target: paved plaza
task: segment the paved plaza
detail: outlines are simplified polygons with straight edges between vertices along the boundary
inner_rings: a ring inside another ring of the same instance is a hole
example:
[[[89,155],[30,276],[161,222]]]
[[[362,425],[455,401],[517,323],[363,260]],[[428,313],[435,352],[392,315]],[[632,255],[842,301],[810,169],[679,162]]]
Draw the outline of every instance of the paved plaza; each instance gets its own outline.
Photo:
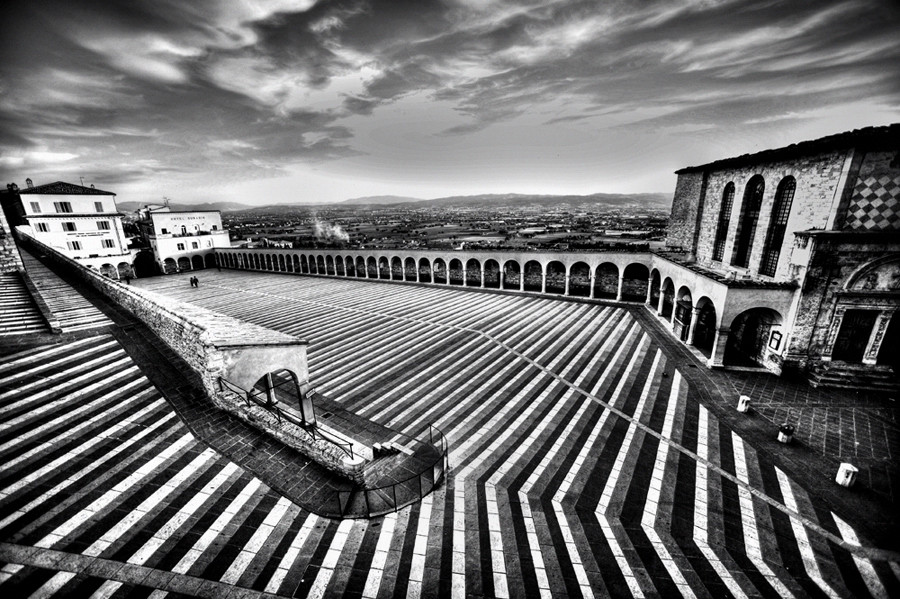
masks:
[[[807,440],[790,447],[775,443],[772,422],[782,416],[764,402],[748,416],[732,410],[739,391],[758,394],[771,378],[750,374],[735,377],[707,371],[642,308],[421,286],[259,273],[202,271],[195,289],[184,275],[135,280],[132,284],[309,340],[310,373],[317,390],[363,416],[407,434],[422,435],[433,424],[449,438],[451,474],[445,484],[422,501],[391,515],[369,520],[331,520],[284,498],[261,450],[252,458],[232,459],[196,436],[164,384],[154,384],[126,338],[91,315],[91,327],[6,353],[0,366],[0,582],[14,596],[177,596],[236,597],[277,596],[418,597],[900,597],[897,529],[892,489],[844,489],[833,484],[833,458],[850,455]],[[871,462],[896,449],[897,428],[889,409],[882,420],[883,446],[871,442]]]

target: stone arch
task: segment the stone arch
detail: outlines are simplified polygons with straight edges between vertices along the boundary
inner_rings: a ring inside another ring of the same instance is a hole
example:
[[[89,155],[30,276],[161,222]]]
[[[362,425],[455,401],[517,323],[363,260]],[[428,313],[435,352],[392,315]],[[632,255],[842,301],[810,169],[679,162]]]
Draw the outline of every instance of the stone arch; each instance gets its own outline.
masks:
[[[464,285],[471,287],[480,287],[482,282],[482,273],[480,261],[474,258],[470,258],[466,263],[465,268],[465,278]]]
[[[268,270],[269,271],[273,270],[272,263],[272,255],[270,254],[265,254],[264,257],[264,270]]]
[[[352,256],[345,256],[344,259],[344,272],[346,277],[356,277],[355,262]]]
[[[362,256],[356,256],[356,276],[359,278],[366,278],[367,272],[366,259]]]
[[[338,276],[346,276],[345,263],[343,256],[336,256],[334,259],[334,264],[335,274]]]
[[[524,282],[524,290],[534,292],[543,292],[543,283],[544,269],[540,262],[534,260],[530,260],[525,263],[523,276]]]
[[[279,254],[278,257],[278,270],[282,272],[287,272],[287,268],[285,260],[285,256],[283,254]]]
[[[325,259],[324,255],[316,255],[316,271],[318,275],[323,275],[327,274]]]
[[[575,263],[570,267],[569,274],[569,294],[576,297],[589,297],[591,293],[591,268],[586,262],[580,261]]]
[[[687,342],[689,334],[693,312],[694,305],[691,290],[686,286],[682,285],[678,290],[676,294],[675,311],[673,322],[673,334],[683,342]]]
[[[452,285],[464,285],[463,274],[463,265],[461,260],[457,258],[454,258],[449,261],[448,270],[449,283]]]
[[[383,279],[391,279],[391,270],[390,263],[387,257],[382,256],[378,258],[378,278]]]
[[[391,280],[404,280],[404,273],[403,262],[400,257],[394,256],[391,260]]]
[[[842,286],[843,290],[871,291],[875,290],[890,291],[900,290],[900,256],[894,255],[889,255],[871,261],[862,265],[851,273],[844,282]]]
[[[644,302],[647,298],[648,283],[650,276],[649,268],[645,265],[640,263],[631,263],[626,266],[623,272],[622,289],[622,300]]]
[[[379,279],[379,271],[378,260],[375,256],[371,256],[367,258],[366,265],[366,271],[369,278]]]
[[[519,290],[522,282],[522,274],[519,262],[515,260],[507,260],[503,266],[503,275],[502,288],[504,289]]]
[[[180,257],[178,260],[178,268],[183,271],[191,270],[191,260],[187,257]]]
[[[547,263],[544,292],[554,294],[565,294],[566,290],[567,274],[565,265],[560,261],[554,260]]]
[[[124,262],[120,262],[117,266],[118,279],[122,279],[128,277],[133,277],[134,273],[131,264]]]
[[[332,276],[335,276],[336,274],[335,262],[333,256],[327,255],[325,258],[325,274]]]
[[[418,271],[416,261],[413,257],[407,257],[404,261],[404,280],[413,282],[417,281]]]
[[[446,262],[443,258],[436,258],[433,262],[433,271],[434,275],[433,279],[436,284],[447,284],[449,275]]]
[[[418,271],[419,281],[424,283],[428,283],[432,282],[432,275],[431,264],[428,259],[423,257],[419,260],[418,265]]]
[[[199,255],[194,255],[191,259],[192,270],[200,270],[204,269],[205,265],[204,264],[203,257]]]
[[[768,346],[772,332],[779,330],[783,321],[782,316],[778,311],[764,307],[756,307],[744,311],[737,315],[732,321],[729,332],[724,355],[724,364],[734,366],[764,366],[769,353]]]
[[[650,272],[649,294],[648,301],[649,305],[656,309],[659,305],[661,286],[661,276],[659,271],[655,268]]]
[[[494,259],[489,259],[484,262],[484,270],[483,274],[484,286],[486,288],[499,289],[501,284],[500,267],[498,261]]]
[[[604,299],[616,299],[618,295],[619,279],[619,270],[617,266],[610,262],[604,262],[597,266],[595,271],[594,290],[594,297]]]
[[[310,274],[310,268],[308,259],[305,254],[301,254],[300,259],[301,273],[306,274]]]
[[[717,321],[718,317],[714,302],[706,296],[702,296],[695,303],[696,323],[693,324],[694,332],[692,343],[698,350],[708,358],[712,357],[712,351],[714,346],[718,325]]]

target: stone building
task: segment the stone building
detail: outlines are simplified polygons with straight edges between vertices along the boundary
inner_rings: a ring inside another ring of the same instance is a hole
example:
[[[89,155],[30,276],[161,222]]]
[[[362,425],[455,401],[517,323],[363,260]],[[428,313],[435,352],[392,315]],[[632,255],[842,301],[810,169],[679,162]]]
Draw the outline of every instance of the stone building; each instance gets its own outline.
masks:
[[[181,271],[196,270],[214,266],[215,260],[214,249],[231,247],[228,230],[223,228],[220,211],[173,211],[167,206],[147,206],[139,210],[139,219],[136,223],[143,241],[151,250],[160,272],[167,274]]]
[[[122,222],[122,215],[117,209],[114,193],[61,181],[37,186],[33,185],[31,179],[26,179],[26,188],[21,189],[15,184],[9,184],[2,194],[2,206],[10,226],[50,247],[111,278],[133,276],[133,256],[129,250]]]
[[[651,278],[651,296],[661,315],[670,316],[675,334],[709,354],[710,365],[763,366],[775,372],[798,371],[808,373],[813,384],[865,384],[876,387],[896,382],[900,339],[900,123],[888,126],[868,128],[679,170],[665,252],[657,254]]]

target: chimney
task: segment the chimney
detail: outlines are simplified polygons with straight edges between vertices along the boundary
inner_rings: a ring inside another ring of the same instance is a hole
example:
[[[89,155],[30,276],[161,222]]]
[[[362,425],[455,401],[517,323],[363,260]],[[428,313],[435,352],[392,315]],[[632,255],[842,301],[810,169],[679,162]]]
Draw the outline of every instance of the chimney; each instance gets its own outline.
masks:
[[[28,189],[32,189],[34,186],[31,178],[26,178],[26,185]]]

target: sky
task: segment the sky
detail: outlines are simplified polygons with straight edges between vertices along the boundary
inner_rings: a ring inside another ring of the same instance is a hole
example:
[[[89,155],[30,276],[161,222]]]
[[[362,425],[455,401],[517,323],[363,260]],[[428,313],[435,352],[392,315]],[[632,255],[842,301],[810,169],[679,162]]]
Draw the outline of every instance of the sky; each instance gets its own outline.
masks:
[[[704,0],[559,0],[337,0],[6,0],[0,46],[0,174],[4,183],[82,182],[116,193],[118,201],[193,203],[227,200],[250,204],[335,202],[362,196],[395,195],[422,198],[493,193],[575,194],[673,192],[678,168],[865,127],[900,122],[900,2],[889,0]]]

